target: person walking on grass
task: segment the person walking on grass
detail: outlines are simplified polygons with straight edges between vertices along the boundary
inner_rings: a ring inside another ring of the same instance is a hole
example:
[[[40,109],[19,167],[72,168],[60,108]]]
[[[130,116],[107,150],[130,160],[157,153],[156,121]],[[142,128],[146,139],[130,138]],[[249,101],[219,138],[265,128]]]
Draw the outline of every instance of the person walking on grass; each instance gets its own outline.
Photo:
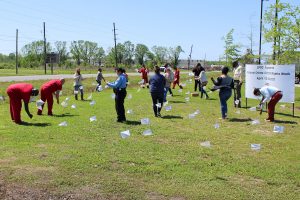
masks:
[[[240,66],[238,61],[234,61],[232,64],[233,69],[234,87],[234,106],[240,108],[241,108],[241,87],[243,83],[242,75],[243,71],[243,69],[241,65]]]
[[[201,98],[203,97],[203,93],[204,94],[206,95],[206,99],[209,99],[209,97],[205,89],[204,88],[207,84],[208,83],[204,67],[203,68],[200,64],[200,69],[199,80],[200,84]]]
[[[260,114],[262,114],[262,108],[263,104],[269,100],[270,100],[268,104],[268,119],[267,117],[266,121],[271,122],[275,121],[274,120],[275,107],[278,102],[279,102],[283,95],[281,91],[277,88],[272,86],[265,86],[261,88],[255,88],[253,92],[254,95],[257,96],[262,96],[262,98],[259,105],[260,109],[261,109]]]
[[[216,81],[215,81],[213,77],[211,79],[213,83],[216,86],[212,89],[215,90],[219,89],[219,95],[221,107],[221,113],[222,119],[226,119],[227,117],[228,111],[227,104],[227,100],[231,97],[232,93],[232,88],[233,90],[234,84],[233,79],[227,75],[229,70],[229,68],[227,67],[223,67],[222,70],[222,74],[218,77]]]
[[[96,79],[97,84],[96,89],[96,91],[100,91],[101,85],[101,84],[102,79],[105,83],[106,81],[103,76],[102,71],[102,69],[100,68],[98,68],[98,71]]]
[[[30,101],[31,96],[36,96],[40,93],[39,92],[36,88],[35,90],[32,85],[27,83],[16,83],[18,84],[13,84],[8,87],[7,89],[7,93],[9,97],[10,101],[10,112],[12,121],[13,121],[17,124],[22,124],[21,115],[22,101],[23,99],[24,103],[25,110],[27,114],[31,119],[33,116],[29,111],[28,105]]]
[[[48,109],[48,115],[52,116],[53,115],[52,111],[53,103],[53,94],[55,94],[57,104],[59,104],[59,94],[62,89],[62,85],[65,83],[65,79],[61,78],[63,79],[57,80],[52,80],[43,84],[41,87],[41,99],[44,103],[45,102],[47,101]],[[41,107],[41,109],[38,109],[37,115],[42,115],[44,104]]]
[[[171,73],[171,69],[170,68],[166,68],[165,79],[166,80],[164,92],[164,102],[168,101],[167,100],[166,98],[167,96],[167,92],[170,91],[171,84],[173,81],[173,77]],[[171,93],[172,95],[172,90]]]
[[[78,100],[78,92],[79,94],[78,90],[80,90],[81,98],[81,100],[84,100],[83,95],[83,89],[82,82],[83,78],[80,72],[80,68],[77,68],[75,73],[74,76],[74,91],[75,99]]]
[[[151,77],[149,82],[150,86],[150,93],[152,98],[153,108],[154,113],[155,117],[161,117],[161,113],[160,112],[162,108],[163,104],[164,96],[164,91],[166,83],[166,80],[164,76],[160,74],[160,68],[157,66],[155,66],[155,74]]]
[[[124,103],[124,101],[127,94],[126,89],[127,79],[125,74],[125,70],[122,68],[118,68],[117,67],[116,72],[118,76],[117,80],[115,82],[111,83],[109,83],[108,81],[107,86],[112,87],[115,94],[115,107],[117,114],[117,122],[119,122],[121,123],[126,121]]]
[[[199,87],[199,92],[201,89],[201,87],[199,77],[201,71],[200,70],[201,64],[199,63],[193,68],[192,72],[194,73],[194,79],[195,83],[194,88],[194,92],[198,91],[197,90],[197,87]]]
[[[179,89],[183,89],[181,85],[180,84],[180,72],[178,68],[176,67],[174,67],[175,72],[174,76],[173,87],[172,89],[175,89],[176,84],[181,88]]]

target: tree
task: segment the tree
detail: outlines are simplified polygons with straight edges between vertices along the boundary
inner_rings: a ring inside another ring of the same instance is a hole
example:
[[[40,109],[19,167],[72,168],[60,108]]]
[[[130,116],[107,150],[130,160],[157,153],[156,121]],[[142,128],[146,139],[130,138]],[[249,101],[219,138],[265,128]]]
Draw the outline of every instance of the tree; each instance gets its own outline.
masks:
[[[124,47],[124,64],[128,66],[129,66],[134,63],[133,57],[134,55],[134,43],[133,45],[130,41],[126,41],[126,43],[125,41],[123,45]]]
[[[240,52],[239,49],[240,46],[236,44],[233,43],[233,35],[234,29],[232,29],[222,38],[225,42],[225,47],[224,45],[225,50],[224,55],[225,53],[226,62],[228,65],[228,61],[230,63],[235,60],[240,56],[239,53]]]
[[[64,41],[56,41],[55,44],[55,48],[57,52],[59,55],[59,61],[58,65],[61,66],[66,62],[68,58],[68,54],[66,44],[68,44]]]
[[[98,47],[96,51],[95,58],[94,56],[94,61],[96,64],[97,62],[99,66],[101,66],[104,58],[105,58],[105,52],[103,48],[102,47]]]
[[[147,54],[149,51],[148,47],[146,45],[142,44],[137,44],[135,50],[135,58],[140,65],[144,64],[145,60],[147,56]]]
[[[183,51],[181,46],[178,46],[174,48],[170,48],[169,50],[171,63],[174,67],[178,67],[177,66],[179,63],[179,59],[180,53],[185,52]]]
[[[153,45],[152,50],[154,54],[154,59],[157,65],[161,65],[165,63],[167,58],[168,52],[168,48],[160,46],[154,46]]]
[[[84,42],[83,40],[78,40],[80,41],[73,41],[71,42],[70,51],[74,60],[76,60],[77,65],[80,65],[81,63],[82,54],[81,50]]]
[[[300,6],[292,6],[287,3],[282,3],[278,0],[277,3],[270,6],[265,14],[264,18],[265,22],[264,29],[264,37],[266,42],[273,43],[273,63],[292,63],[296,61],[299,62],[299,58],[300,38]],[[273,16],[275,16],[277,10],[277,18]]]

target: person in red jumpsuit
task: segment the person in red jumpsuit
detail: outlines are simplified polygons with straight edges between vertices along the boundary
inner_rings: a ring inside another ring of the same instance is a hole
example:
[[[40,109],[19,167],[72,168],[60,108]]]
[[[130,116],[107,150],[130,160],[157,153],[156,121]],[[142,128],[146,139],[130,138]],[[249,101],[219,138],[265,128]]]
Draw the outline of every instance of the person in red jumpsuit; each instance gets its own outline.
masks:
[[[182,85],[181,87],[179,80],[180,80],[180,72],[178,68],[176,67],[174,67],[175,72],[174,75],[173,88],[171,89],[175,89],[176,84],[178,84],[180,88],[181,89],[182,89]]]
[[[59,105],[59,93],[61,89],[62,91],[62,85],[63,85],[65,81],[64,79],[59,79],[61,80],[52,80],[43,84],[41,87],[41,100],[45,102],[47,101],[48,109],[48,115],[53,115],[52,111],[53,103],[53,94],[55,94],[56,100]],[[42,112],[44,104],[42,106],[42,109],[38,109],[37,115],[42,115]]]
[[[144,81],[144,85],[147,85],[147,88],[149,88],[148,77],[148,70],[145,66],[144,63],[141,68],[138,72],[141,73],[143,81]]]
[[[18,84],[13,84],[8,87],[7,89],[7,93],[9,97],[10,101],[10,109],[11,117],[12,121],[13,121],[18,124],[22,124],[21,117],[22,99],[24,103],[25,110],[27,114],[31,119],[33,116],[29,111],[28,104],[30,101],[30,97],[33,96],[37,96],[39,92],[36,88],[35,90],[32,85],[27,83],[16,83]]]

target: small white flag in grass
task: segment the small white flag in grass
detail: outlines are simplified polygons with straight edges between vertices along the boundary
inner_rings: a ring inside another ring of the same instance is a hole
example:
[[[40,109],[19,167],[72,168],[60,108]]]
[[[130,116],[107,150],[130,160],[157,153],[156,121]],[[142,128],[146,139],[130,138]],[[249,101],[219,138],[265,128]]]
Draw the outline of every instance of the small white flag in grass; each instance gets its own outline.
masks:
[[[133,110],[131,109],[130,108],[127,112],[127,114],[133,114]]]
[[[165,109],[167,111],[171,111],[172,110],[172,106],[166,106]]]
[[[82,90],[83,90],[83,86],[80,86],[79,89]]]
[[[189,73],[188,75],[190,76],[194,76],[194,73],[190,72]]]
[[[0,96],[0,101],[4,101],[4,97],[2,96]]]
[[[186,97],[185,100],[187,102],[191,101],[190,100],[190,97]]]
[[[74,104],[72,104],[71,107],[72,109],[76,109],[76,105]]]
[[[200,114],[200,110],[198,108],[194,113],[194,115],[196,115]]]
[[[91,100],[92,98],[92,92],[87,98],[87,100]]]
[[[157,103],[156,106],[156,107],[161,108],[162,104],[161,106],[161,103]]]
[[[103,91],[103,88],[101,84],[97,89],[98,93],[99,92]]]
[[[71,99],[69,97],[66,97],[65,101],[67,102]]]
[[[258,151],[261,149],[261,144],[251,144],[250,146],[251,150]]]
[[[276,133],[283,133],[284,131],[284,127],[282,126],[275,125],[273,129],[273,132]]]
[[[104,88],[106,89],[109,88],[108,84],[107,86],[106,84]]]
[[[251,111],[256,111],[257,110],[256,107],[252,107],[248,109]]]
[[[190,91],[189,91],[184,94],[189,95],[190,95]]]
[[[235,100],[235,105],[238,105],[240,101],[239,100]]]
[[[41,100],[36,101],[36,105],[37,107],[41,107],[45,102],[40,99]]]
[[[130,132],[131,131],[128,130],[120,132],[120,136],[124,139],[129,137],[130,136]]]
[[[146,129],[148,130],[143,131],[142,135],[147,136],[149,136],[153,134],[151,129]]]
[[[142,125],[146,125],[150,124],[150,119],[148,118],[143,118],[142,120],[141,118],[141,123]]]
[[[189,79],[189,82],[192,83],[192,79]]]
[[[179,89],[178,92],[181,93],[182,93],[182,89]]]
[[[132,99],[132,94],[129,94],[127,97],[128,100]]]
[[[214,128],[217,129],[221,128],[220,127],[220,125],[221,124],[218,123],[214,124]]]
[[[92,106],[96,104],[96,102],[94,100],[90,102],[91,107]]]
[[[62,107],[66,108],[68,105],[69,104],[65,101],[64,100],[61,104]]]
[[[254,121],[253,119],[251,123],[252,125],[256,125],[260,124],[260,121],[258,119],[254,119]]]
[[[193,113],[194,114],[189,114],[188,117],[190,119],[194,119],[196,115]]]
[[[234,113],[238,114],[241,114],[240,110],[238,110]]]
[[[115,99],[115,94],[113,94],[115,93],[111,94],[111,98],[114,99]]]
[[[200,145],[203,147],[210,148],[211,146],[211,145],[210,141],[203,141],[205,142],[201,142]]]
[[[92,116],[91,118],[90,116],[90,122],[97,121],[97,120],[96,116]]]
[[[61,126],[66,127],[67,126],[67,122],[65,121],[62,122],[58,125]]]

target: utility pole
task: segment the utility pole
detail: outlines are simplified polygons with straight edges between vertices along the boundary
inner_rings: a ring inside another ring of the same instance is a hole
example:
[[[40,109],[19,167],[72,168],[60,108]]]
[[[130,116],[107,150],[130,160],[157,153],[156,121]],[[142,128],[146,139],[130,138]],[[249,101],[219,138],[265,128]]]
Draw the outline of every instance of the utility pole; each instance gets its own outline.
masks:
[[[18,74],[18,29],[16,29],[16,56],[15,54],[16,58],[16,74]]]
[[[259,48],[259,64],[261,64],[261,48],[262,34],[262,23],[263,9],[263,1],[265,0],[261,0],[261,6],[260,21],[260,33]]]
[[[192,44],[190,51],[190,53],[188,59],[188,71],[189,69],[191,57],[193,46]]]
[[[118,67],[117,53],[117,49],[116,38],[116,32],[114,31],[116,31],[115,27],[115,23],[113,23],[113,26],[114,30],[113,28],[114,33],[114,37],[115,51],[115,59],[116,67]]]
[[[273,49],[273,59],[275,62],[276,58],[276,49],[277,39],[278,23],[278,6],[279,0],[276,0],[275,9],[275,22],[274,26],[275,32],[274,42]]]
[[[44,65],[45,75],[46,73],[46,65],[47,67],[46,60],[46,42],[45,27],[45,22],[43,22],[43,26],[44,36]]]

